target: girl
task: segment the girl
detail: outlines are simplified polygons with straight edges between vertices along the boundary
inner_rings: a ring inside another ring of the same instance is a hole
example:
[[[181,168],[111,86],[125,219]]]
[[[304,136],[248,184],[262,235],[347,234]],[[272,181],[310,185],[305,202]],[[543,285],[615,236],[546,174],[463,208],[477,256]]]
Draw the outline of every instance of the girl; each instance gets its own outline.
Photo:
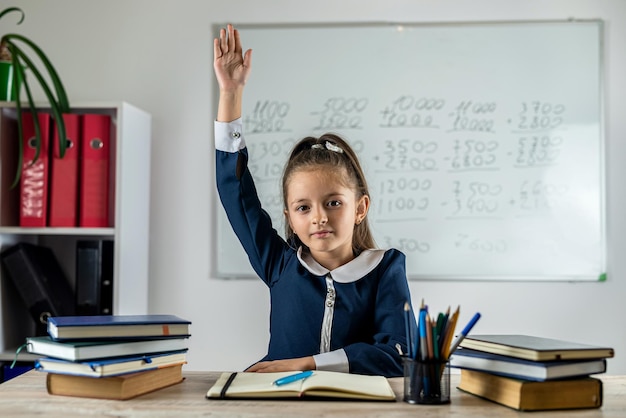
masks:
[[[261,207],[251,175],[247,167],[248,154],[243,137],[241,117],[243,89],[251,68],[252,50],[243,53],[239,33],[229,24],[214,41],[214,67],[220,91],[217,120],[215,126],[217,186],[220,197],[230,222],[246,252],[255,271],[269,288],[271,297],[270,338],[267,356],[246,371],[266,372],[316,369],[400,377],[403,373],[401,353],[406,352],[404,303],[411,300],[406,279],[404,254],[394,249],[376,250],[367,221],[370,198],[363,172],[355,154],[348,144],[336,135],[326,134],[319,138],[307,137],[294,147],[283,173],[284,213],[286,217],[286,241],[273,229],[269,216]]]

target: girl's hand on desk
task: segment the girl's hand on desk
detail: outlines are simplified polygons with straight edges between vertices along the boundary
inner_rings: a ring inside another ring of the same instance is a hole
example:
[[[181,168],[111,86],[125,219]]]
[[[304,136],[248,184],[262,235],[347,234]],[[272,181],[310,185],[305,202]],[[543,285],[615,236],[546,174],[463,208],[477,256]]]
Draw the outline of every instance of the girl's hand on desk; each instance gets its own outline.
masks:
[[[313,357],[307,357],[291,359],[270,361],[256,363],[246,370],[246,372],[270,372],[293,371],[315,370],[316,366]]]

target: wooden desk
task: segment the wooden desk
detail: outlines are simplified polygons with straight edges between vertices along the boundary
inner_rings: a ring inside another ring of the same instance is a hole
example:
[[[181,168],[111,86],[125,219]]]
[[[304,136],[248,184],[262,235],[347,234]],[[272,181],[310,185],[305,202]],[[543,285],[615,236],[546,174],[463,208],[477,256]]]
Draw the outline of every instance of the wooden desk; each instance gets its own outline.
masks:
[[[411,405],[402,401],[402,379],[391,379],[391,384],[398,397],[398,402],[292,401],[281,400],[251,401],[229,401],[207,400],[204,395],[220,374],[215,372],[185,372],[186,379],[182,383],[126,401],[102,400],[48,395],[45,386],[45,373],[31,371],[0,385],[0,416],[5,418],[43,416],[70,418],[77,417],[176,417],[269,417],[334,417],[351,418],[376,417],[387,418],[417,416],[424,418],[455,416],[460,417],[520,417],[521,413],[464,393],[456,389],[459,375],[452,375],[452,404],[440,406]],[[600,376],[604,383],[604,403],[602,408],[596,409],[525,413],[530,418],[560,417],[577,418],[599,417],[610,418],[626,417],[626,376]]]

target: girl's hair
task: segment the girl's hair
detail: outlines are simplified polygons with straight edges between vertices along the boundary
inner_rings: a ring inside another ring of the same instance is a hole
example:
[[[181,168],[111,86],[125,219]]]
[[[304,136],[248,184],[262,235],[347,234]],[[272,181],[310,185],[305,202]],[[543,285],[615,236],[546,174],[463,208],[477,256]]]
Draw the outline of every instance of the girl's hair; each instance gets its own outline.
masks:
[[[287,187],[293,173],[301,170],[316,169],[321,166],[325,169],[333,170],[341,179],[347,172],[346,185],[354,190],[358,199],[365,195],[369,196],[369,192],[367,182],[357,156],[348,143],[340,137],[331,133],[327,133],[319,137],[305,137],[295,145],[285,166],[282,178],[283,202],[287,209]],[[356,256],[366,249],[371,249],[376,247],[366,216],[360,223],[355,225],[352,242],[353,251]],[[290,226],[288,221],[285,225],[285,239],[295,247],[303,245]]]

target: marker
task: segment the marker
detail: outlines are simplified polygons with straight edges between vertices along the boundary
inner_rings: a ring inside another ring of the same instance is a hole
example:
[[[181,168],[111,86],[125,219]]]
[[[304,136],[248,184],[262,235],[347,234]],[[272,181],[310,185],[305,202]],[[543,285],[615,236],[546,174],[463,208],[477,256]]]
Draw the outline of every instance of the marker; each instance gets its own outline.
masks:
[[[313,371],[309,370],[284,377],[278,379],[273,382],[273,384],[279,386],[283,385],[308,378],[309,377],[313,374]]]
[[[457,349],[459,345],[462,341],[469,333],[470,331],[479,319],[481,315],[477,312],[470,321],[465,327],[462,331],[457,337],[450,349],[450,354],[451,354]]]

